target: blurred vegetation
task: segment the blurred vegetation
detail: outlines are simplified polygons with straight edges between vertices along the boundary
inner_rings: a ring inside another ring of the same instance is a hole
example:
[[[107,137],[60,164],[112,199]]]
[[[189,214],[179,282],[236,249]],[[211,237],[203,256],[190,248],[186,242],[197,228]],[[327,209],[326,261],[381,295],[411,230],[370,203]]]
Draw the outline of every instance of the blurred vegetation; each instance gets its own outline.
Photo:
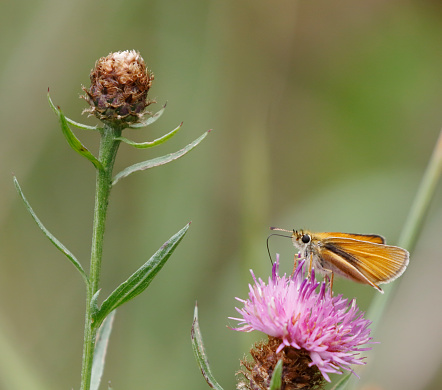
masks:
[[[167,144],[151,151],[141,151],[121,145],[116,171],[132,163],[179,149],[210,128],[215,129],[197,149],[177,162],[121,180],[111,197],[103,264],[103,297],[142,264],[164,241],[192,219],[187,236],[147,292],[117,312],[103,381],[111,380],[113,389],[178,388],[207,388],[192,356],[190,330],[195,300],[199,302],[200,324],[213,372],[225,389],[234,388],[234,375],[251,339],[227,328],[229,316],[235,315],[235,296],[246,297],[250,267],[261,277],[266,277],[271,270],[265,246],[269,226],[382,234],[393,244],[398,237],[442,123],[442,3],[436,0],[298,1],[110,0],[106,1],[24,0],[3,2],[0,17],[2,60],[0,67],[1,142],[0,147],[0,389],[73,389],[79,385],[85,293],[80,278],[68,262],[43,236],[25,210],[13,186],[11,172],[16,174],[28,199],[42,221],[87,267],[92,223],[94,172],[91,165],[68,148],[45,94],[49,86],[52,98],[73,120],[94,124],[96,119],[79,115],[87,104],[78,98],[96,59],[116,50],[138,49],[156,76],[149,96],[169,105],[163,117],[146,131],[125,130],[136,140],[154,139],[184,121],[183,130]],[[375,383],[385,389],[440,389],[442,352],[440,282],[441,268],[442,190],[440,185],[421,239],[377,337],[373,359],[362,374],[361,384]],[[339,279],[334,287],[366,308],[375,291]],[[271,252],[280,252],[289,265],[294,252],[289,239],[271,238]],[[76,130],[76,134],[93,150],[98,145],[98,135]]]

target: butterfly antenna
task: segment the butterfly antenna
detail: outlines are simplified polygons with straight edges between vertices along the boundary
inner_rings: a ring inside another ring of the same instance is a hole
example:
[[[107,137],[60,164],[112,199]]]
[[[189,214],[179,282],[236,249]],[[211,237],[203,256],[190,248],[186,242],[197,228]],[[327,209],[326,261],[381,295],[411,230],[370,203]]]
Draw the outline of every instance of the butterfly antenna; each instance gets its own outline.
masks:
[[[272,236],[279,236],[287,238],[291,238],[291,236],[284,235],[276,233],[273,233],[268,236],[266,242],[267,240],[267,249],[270,260],[272,265],[273,265],[273,261],[271,255],[269,247],[269,238]],[[275,228],[271,227],[270,230],[276,230],[283,231],[291,233],[291,231],[283,229],[277,228]]]
[[[270,230],[280,231],[289,232],[287,233],[291,233],[294,231],[284,229],[282,228],[274,227],[270,227]]]

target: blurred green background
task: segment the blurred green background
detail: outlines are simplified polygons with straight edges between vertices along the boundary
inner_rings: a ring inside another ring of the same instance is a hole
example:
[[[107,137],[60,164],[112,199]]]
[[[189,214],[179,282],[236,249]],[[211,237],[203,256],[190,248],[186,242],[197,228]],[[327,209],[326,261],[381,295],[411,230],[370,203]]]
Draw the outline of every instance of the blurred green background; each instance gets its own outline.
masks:
[[[45,224],[88,268],[95,173],[91,164],[68,148],[45,95],[49,86],[53,100],[73,120],[95,125],[95,119],[80,115],[87,104],[78,98],[96,59],[116,50],[138,49],[156,76],[149,97],[158,99],[157,110],[167,100],[168,108],[160,120],[143,131],[127,130],[126,136],[138,140],[152,140],[184,121],[183,130],[167,144],[146,152],[121,145],[115,171],[136,162],[178,150],[210,128],[215,129],[200,146],[180,161],[123,179],[112,192],[105,243],[102,298],[144,262],[167,239],[192,219],[192,225],[185,239],[147,291],[117,311],[102,387],[110,380],[114,389],[208,389],[193,358],[189,336],[194,304],[198,299],[201,327],[214,374],[226,389],[234,388],[236,370],[252,339],[225,326],[235,324],[226,317],[235,315],[235,296],[246,297],[251,268],[264,279],[271,271],[265,245],[269,226],[381,234],[396,243],[442,123],[442,3],[438,0],[247,1],[187,0],[125,1],[3,0],[0,18],[2,60],[0,66],[1,141],[0,146],[0,390],[70,389],[79,387],[85,293],[78,273],[39,231],[16,194],[10,174],[15,172],[31,205]],[[358,384],[383,389],[439,389],[442,378],[442,300],[439,288],[441,277],[442,190],[439,186],[417,248],[376,337],[378,342]],[[334,290],[356,298],[365,311],[375,290],[338,279]],[[275,237],[270,240],[271,251],[280,253],[288,271],[295,251],[289,240]],[[98,135],[77,130],[77,134],[91,150],[96,150]]]

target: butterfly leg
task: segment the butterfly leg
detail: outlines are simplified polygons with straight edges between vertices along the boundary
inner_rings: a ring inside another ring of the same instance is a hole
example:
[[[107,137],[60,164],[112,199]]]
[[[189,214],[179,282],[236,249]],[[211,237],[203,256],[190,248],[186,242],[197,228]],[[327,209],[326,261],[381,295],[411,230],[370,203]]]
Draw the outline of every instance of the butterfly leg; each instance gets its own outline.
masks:
[[[311,252],[310,255],[309,267],[308,276],[309,280],[311,277],[312,268],[313,264],[313,255]]]
[[[331,270],[330,273],[331,271],[330,282],[330,295],[332,298],[333,294],[333,288],[334,274]]]
[[[329,279],[330,291],[330,295],[332,298],[333,292],[334,272],[328,269],[325,269],[324,267],[323,272],[325,272],[324,281],[325,282],[327,282],[327,278]]]
[[[293,270],[291,276],[293,276],[296,270],[298,263],[299,254],[296,254],[294,257],[294,265]]]

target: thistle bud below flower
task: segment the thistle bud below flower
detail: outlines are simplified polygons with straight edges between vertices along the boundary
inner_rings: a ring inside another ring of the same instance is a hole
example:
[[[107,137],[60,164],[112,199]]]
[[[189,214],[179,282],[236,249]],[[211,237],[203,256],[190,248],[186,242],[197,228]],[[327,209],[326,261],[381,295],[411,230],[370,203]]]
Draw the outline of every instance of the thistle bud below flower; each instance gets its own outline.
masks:
[[[83,111],[95,115],[100,121],[127,124],[138,123],[143,116],[145,108],[150,104],[154,102],[147,99],[147,93],[151,86],[154,77],[153,73],[148,70],[142,57],[138,52],[131,50],[132,51],[115,52],[108,55],[97,60],[95,66],[90,75],[91,85],[89,89],[82,87],[86,94],[82,96],[89,103],[91,107]]]
[[[281,343],[279,339],[269,336],[268,341],[257,342],[250,351],[252,360],[245,359],[241,361],[244,370],[237,372],[245,377],[237,384],[237,389],[244,390],[265,390],[269,388],[270,382],[276,365],[279,359],[283,359],[283,370],[281,380],[281,389],[288,390],[301,390],[314,389],[319,390],[324,388],[324,379],[319,369],[315,365],[311,366],[311,360],[308,351],[288,346],[278,352],[277,351]]]

